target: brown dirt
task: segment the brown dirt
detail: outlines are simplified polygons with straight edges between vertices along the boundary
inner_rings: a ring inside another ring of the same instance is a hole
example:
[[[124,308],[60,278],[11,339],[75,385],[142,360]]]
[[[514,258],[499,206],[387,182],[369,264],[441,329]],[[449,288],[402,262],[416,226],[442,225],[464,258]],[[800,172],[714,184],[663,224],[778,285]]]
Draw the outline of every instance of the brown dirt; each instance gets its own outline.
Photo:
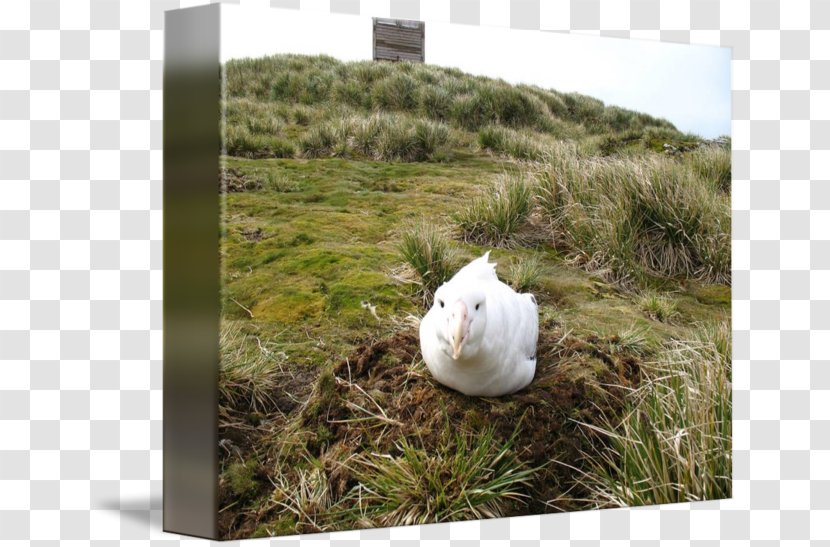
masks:
[[[240,170],[233,168],[225,168],[221,170],[219,180],[219,189],[220,193],[227,192],[239,192],[257,190],[262,188],[262,182],[256,177],[242,173]]]
[[[240,234],[248,241],[260,241],[269,237],[259,226],[255,228],[245,229],[240,231]]]

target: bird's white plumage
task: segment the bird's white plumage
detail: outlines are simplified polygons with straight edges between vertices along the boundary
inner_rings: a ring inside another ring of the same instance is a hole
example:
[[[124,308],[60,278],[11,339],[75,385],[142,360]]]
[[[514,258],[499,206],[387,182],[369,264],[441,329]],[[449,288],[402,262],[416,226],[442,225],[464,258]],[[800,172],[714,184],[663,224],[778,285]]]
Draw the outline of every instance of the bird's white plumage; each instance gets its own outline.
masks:
[[[437,381],[466,395],[479,396],[500,396],[518,391],[530,383],[535,373],[538,332],[538,310],[535,299],[531,294],[520,294],[497,279],[494,263],[489,263],[489,252],[459,270],[453,278],[438,289],[432,306],[420,323],[420,342],[423,358],[428,368]]]

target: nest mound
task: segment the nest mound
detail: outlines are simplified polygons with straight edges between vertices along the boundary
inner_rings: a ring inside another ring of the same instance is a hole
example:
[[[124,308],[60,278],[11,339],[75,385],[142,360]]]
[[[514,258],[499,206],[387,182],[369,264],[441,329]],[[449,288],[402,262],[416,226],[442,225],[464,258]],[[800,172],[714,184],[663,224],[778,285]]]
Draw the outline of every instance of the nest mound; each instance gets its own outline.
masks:
[[[639,381],[639,360],[627,355],[613,355],[602,348],[613,341],[590,337],[583,340],[553,330],[542,334],[536,377],[528,387],[512,395],[496,398],[469,397],[437,383],[421,361],[417,333],[409,331],[399,332],[390,337],[362,345],[333,369],[334,385],[325,404],[315,405],[303,416],[305,426],[326,432],[327,441],[310,446],[322,456],[333,445],[350,447],[352,451],[395,452],[395,442],[401,438],[416,439],[426,449],[446,441],[447,428],[475,433],[489,426],[495,427],[496,439],[506,442],[515,431],[514,447],[519,458],[530,467],[539,468],[529,489],[530,507],[518,507],[518,514],[575,509],[578,472],[553,460],[578,465],[583,453],[594,453],[599,447],[596,441],[579,432],[579,423],[597,423],[601,414],[613,417],[621,407],[624,392]]]
[[[301,454],[313,457],[323,465],[332,497],[340,498],[358,483],[347,461],[354,455],[374,453],[398,456],[400,439],[413,441],[427,451],[440,451],[454,431],[475,434],[492,427],[495,441],[505,443],[515,434],[512,451],[529,468],[536,469],[524,492],[528,503],[516,503],[505,516],[591,508],[579,483],[579,467],[585,454],[595,454],[604,448],[604,441],[579,424],[598,424],[602,416],[615,417],[622,407],[625,393],[640,382],[639,358],[614,349],[617,340],[590,336],[582,338],[561,331],[557,325],[545,325],[540,334],[537,371],[531,385],[517,393],[499,398],[469,397],[435,382],[423,363],[416,331],[402,330],[387,337],[362,343],[346,358],[313,379],[309,374],[297,379],[298,385],[282,387],[307,396],[303,405],[276,398],[284,404],[258,426],[248,427],[242,432],[223,431],[223,437],[232,439],[238,449],[232,460],[243,461],[251,454],[257,455],[251,474],[256,487],[250,498],[266,499],[273,487],[268,474],[279,473],[289,477],[307,462]],[[220,527],[224,538],[249,537],[260,524],[275,517],[267,504],[250,503],[261,508],[244,512],[220,514]],[[232,504],[238,497],[220,481],[220,505]],[[306,533],[320,530],[300,525]]]

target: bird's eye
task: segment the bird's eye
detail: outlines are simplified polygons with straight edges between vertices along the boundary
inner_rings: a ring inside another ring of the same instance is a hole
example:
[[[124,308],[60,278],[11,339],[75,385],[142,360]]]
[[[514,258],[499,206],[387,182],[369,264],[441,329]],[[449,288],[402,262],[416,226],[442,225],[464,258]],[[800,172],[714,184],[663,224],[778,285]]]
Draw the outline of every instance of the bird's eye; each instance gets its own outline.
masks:
[[[441,308],[445,307],[444,306],[444,301],[439,299],[439,301],[438,301]]]

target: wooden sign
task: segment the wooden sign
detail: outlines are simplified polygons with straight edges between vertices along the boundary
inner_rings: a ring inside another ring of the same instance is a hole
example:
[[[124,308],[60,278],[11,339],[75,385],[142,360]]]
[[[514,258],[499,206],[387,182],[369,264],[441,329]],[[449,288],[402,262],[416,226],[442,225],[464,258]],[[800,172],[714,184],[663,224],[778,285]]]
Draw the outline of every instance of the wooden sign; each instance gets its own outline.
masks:
[[[419,21],[379,18],[374,18],[373,31],[373,60],[380,60],[424,62],[425,24]]]

